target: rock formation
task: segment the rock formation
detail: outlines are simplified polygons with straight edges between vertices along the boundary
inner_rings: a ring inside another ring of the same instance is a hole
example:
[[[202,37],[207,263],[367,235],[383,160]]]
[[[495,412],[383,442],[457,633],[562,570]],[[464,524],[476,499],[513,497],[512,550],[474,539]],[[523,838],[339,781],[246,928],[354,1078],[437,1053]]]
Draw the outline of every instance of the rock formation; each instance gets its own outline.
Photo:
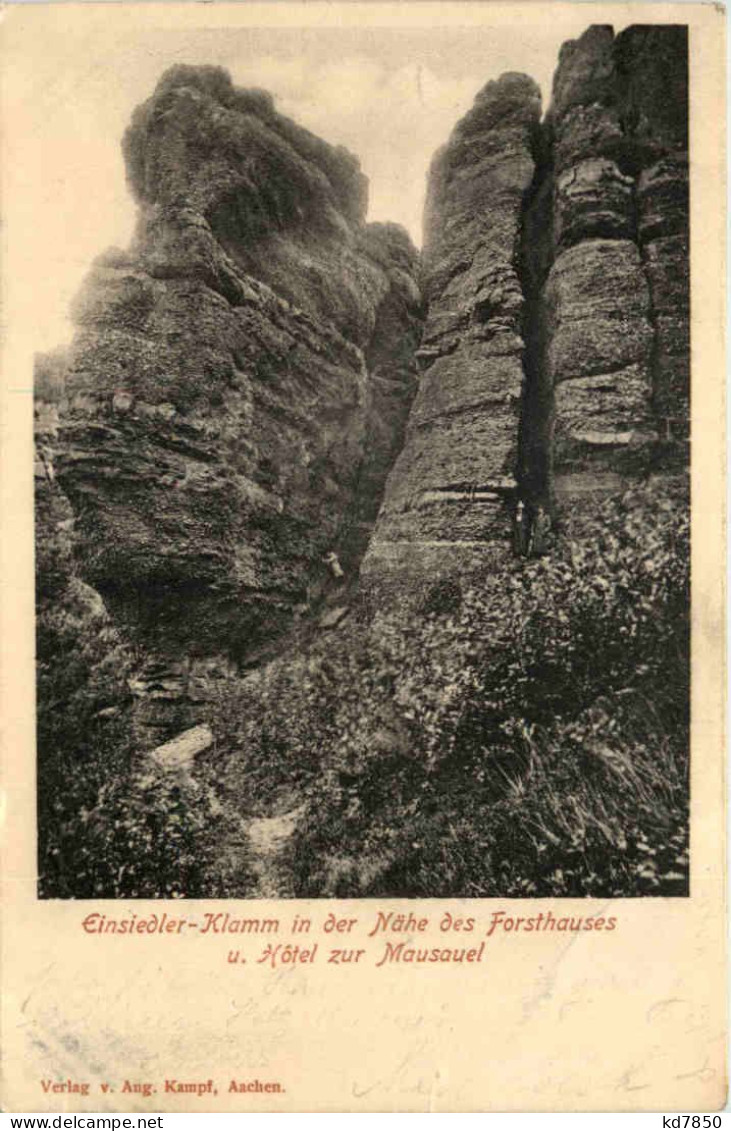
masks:
[[[51,444],[56,479],[74,511],[77,554],[86,583],[98,590],[113,616],[140,646],[141,663],[133,684],[151,728],[169,729],[174,705],[182,712],[176,723],[196,721],[195,703],[205,699],[215,678],[224,678],[289,626],[326,585],[325,555],[335,551],[352,574],[364,546],[415,389],[414,349],[420,333],[420,294],[415,281],[416,253],[403,229],[364,223],[368,187],[353,156],[324,142],[277,113],[267,93],[235,89],[224,70],[179,66],[164,74],[150,100],[137,110],[124,141],[129,183],[140,210],[131,250],[110,250],[97,260],[73,308],[77,332],[66,357],[41,360],[42,389],[50,385],[59,404],[57,435]]]
[[[522,322],[524,299],[518,272],[522,205],[534,174],[533,139],[540,117],[540,90],[526,76],[508,75],[486,86],[431,166],[426,214],[423,270],[428,313],[419,355],[424,371],[409,422],[405,445],[390,478],[388,491],[362,573],[367,583],[386,576],[398,581],[476,568],[510,552],[510,533],[516,483],[519,413],[522,388]]]
[[[492,568],[513,553],[543,553],[553,514],[622,489],[633,478],[685,466],[687,459],[689,368],[687,29],[673,26],[631,27],[615,37],[611,28],[596,26],[562,48],[550,109],[540,125],[540,92],[528,77],[508,74],[486,86],[431,167],[427,202],[423,270],[428,310],[420,356],[424,371],[403,450],[393,470],[362,573],[369,589],[416,593],[436,580]]]
[[[625,476],[644,473],[667,462],[675,443],[682,459],[688,420],[689,372],[687,33],[685,27],[634,27],[614,37],[611,27],[593,27],[576,42],[564,45],[554,83],[553,103],[546,127],[551,137],[553,194],[553,261],[544,287],[543,362],[546,378],[555,391],[554,486],[559,502],[596,489],[617,490]]]

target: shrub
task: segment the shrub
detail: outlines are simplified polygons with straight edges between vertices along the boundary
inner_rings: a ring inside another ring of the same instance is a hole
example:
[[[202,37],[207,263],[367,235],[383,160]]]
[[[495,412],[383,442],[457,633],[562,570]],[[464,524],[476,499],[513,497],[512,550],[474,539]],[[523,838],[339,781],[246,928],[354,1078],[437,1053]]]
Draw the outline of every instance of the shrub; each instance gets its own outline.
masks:
[[[552,558],[512,562],[445,605],[442,592],[420,616],[384,615],[317,642],[304,658],[276,662],[221,704],[230,797],[261,797],[262,789],[308,800],[307,814],[286,852],[294,891],[301,895],[587,895],[679,894],[687,888],[688,705],[689,699],[689,526],[686,500],[681,490],[663,485],[633,490],[592,516],[574,516]]]
[[[100,596],[74,573],[68,504],[56,489],[44,484],[38,496],[36,663],[37,676],[38,888],[41,898],[167,897],[222,894],[250,890],[253,882],[240,860],[235,874],[226,871],[226,860],[219,860],[218,844],[233,835],[208,788],[191,780],[171,778],[137,751],[131,725],[130,695],[127,683],[134,662],[131,650],[111,623]]]
[[[616,896],[685,894],[688,886],[689,601],[689,525],[687,497],[668,483],[635,489],[593,514],[571,516],[550,558],[510,561],[493,574],[456,585],[438,580],[419,611],[352,617],[337,630],[225,687],[211,715],[217,748],[197,762],[195,779],[165,775],[135,749],[127,684],[133,653],[111,624],[99,596],[76,577],[62,497],[51,492],[39,500],[38,516],[48,530],[39,544],[38,651],[39,889],[44,897],[248,896],[260,890],[261,872],[248,847],[247,820],[305,806],[297,828],[276,858],[276,879],[289,894],[300,896]]]

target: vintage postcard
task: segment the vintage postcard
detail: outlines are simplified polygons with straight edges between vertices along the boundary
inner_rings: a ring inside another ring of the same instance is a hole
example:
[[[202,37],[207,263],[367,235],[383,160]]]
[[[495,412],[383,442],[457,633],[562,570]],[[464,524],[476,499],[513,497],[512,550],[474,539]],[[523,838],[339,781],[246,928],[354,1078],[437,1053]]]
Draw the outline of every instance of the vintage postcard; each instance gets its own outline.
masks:
[[[76,1113],[351,1111],[716,1111],[726,1103],[724,732],[725,670],[725,12],[710,4],[535,3],[9,4],[0,13],[2,117],[2,671],[4,831],[2,960],[3,1110]]]

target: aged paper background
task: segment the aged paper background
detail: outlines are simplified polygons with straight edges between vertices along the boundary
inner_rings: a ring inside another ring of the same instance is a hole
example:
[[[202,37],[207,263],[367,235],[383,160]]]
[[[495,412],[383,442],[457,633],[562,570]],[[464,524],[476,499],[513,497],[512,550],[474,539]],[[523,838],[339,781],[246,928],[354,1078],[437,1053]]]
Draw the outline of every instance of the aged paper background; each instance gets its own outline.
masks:
[[[150,30],[258,26],[503,26],[575,21],[578,6],[536,3],[517,6],[491,4],[111,5],[9,6],[2,11],[3,259],[3,470],[2,705],[4,732],[3,1108],[10,1111],[373,1110],[713,1110],[725,1103],[724,732],[724,388],[725,24],[723,12],[709,5],[580,4],[585,23],[686,23],[690,25],[693,414],[693,700],[691,898],[541,902],[556,914],[612,914],[618,918],[614,933],[506,935],[490,937],[482,965],[421,967],[228,965],[226,956],[236,937],[90,936],[80,926],[88,912],[201,915],[227,905],[139,903],[133,906],[36,901],[35,849],[31,362],[44,312],[34,304],[34,280],[54,272],[54,252],[36,234],[26,186],[44,170],[24,164],[25,141],[38,129],[39,91],[58,63],[49,45],[63,28],[75,34],[92,67],[98,29],[138,32],[141,54]],[[245,913],[290,919],[298,912],[312,917],[314,932],[331,911],[358,919],[352,945],[361,945],[379,910],[409,909],[438,922],[444,911],[475,916],[484,928],[501,901],[246,903]],[[166,1077],[217,1083],[218,1096],[160,1095]],[[41,1079],[92,1081],[90,1095],[44,1095]],[[230,1094],[229,1080],[279,1080],[281,1094]],[[123,1079],[156,1082],[159,1093],[147,1099],[119,1094]],[[536,914],[538,905],[522,900],[518,914]],[[112,1083],[114,1094],[101,1095],[100,1080]]]

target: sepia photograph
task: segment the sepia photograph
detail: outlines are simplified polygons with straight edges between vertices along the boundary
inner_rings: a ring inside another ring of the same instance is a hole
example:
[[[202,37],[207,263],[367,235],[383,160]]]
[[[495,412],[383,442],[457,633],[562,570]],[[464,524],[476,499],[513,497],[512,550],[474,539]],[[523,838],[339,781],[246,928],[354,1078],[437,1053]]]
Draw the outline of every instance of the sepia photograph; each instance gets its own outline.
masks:
[[[714,4],[321,0],[231,3],[72,2],[10,3],[0,13],[0,358],[0,620],[2,908],[0,1105],[28,1126],[162,1128],[164,1120],[280,1113],[636,1113],[719,1112],[727,1101],[725,446],[726,14]]]
[[[109,62],[86,79],[87,121],[65,148],[58,186],[50,188],[68,259],[45,285],[54,291],[34,362],[38,887],[40,898],[685,897],[689,891],[690,579],[688,32],[681,24],[596,24],[584,6],[568,39],[551,28],[430,31],[260,29],[149,39],[144,68],[124,68],[125,41],[108,44]],[[104,134],[104,154],[84,173],[82,149]],[[48,107],[48,133],[68,128],[63,103]],[[96,82],[111,83],[112,94],[91,105]]]

